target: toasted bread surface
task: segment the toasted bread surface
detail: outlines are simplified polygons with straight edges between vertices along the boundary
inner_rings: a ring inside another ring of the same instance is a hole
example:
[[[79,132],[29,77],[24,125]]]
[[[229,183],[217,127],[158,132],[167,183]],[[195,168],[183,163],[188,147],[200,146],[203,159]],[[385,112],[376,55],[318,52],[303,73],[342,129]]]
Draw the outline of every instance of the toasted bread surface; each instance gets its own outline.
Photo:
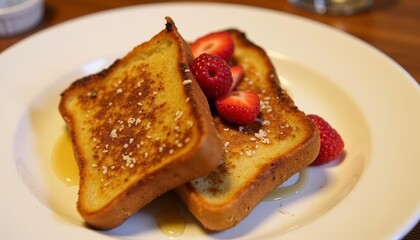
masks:
[[[273,65],[263,49],[257,46],[247,39],[244,33],[237,30],[227,30],[232,35],[235,45],[233,63],[244,66],[244,78],[237,87],[238,90],[251,90],[257,93],[261,99],[260,112],[256,122],[245,126],[240,126],[227,123],[215,113],[213,118],[224,145],[224,162],[214,171],[207,176],[196,179],[176,189],[177,193],[191,212],[202,224],[208,230],[223,230],[234,226],[249,214],[255,206],[279,185],[311,163],[316,157],[319,151],[320,143],[318,130],[312,122],[295,105],[293,101],[281,87]]]
[[[75,81],[62,94],[59,110],[68,127],[80,173],[79,199],[76,206],[79,212],[89,225],[99,229],[110,229],[122,224],[126,219],[159,195],[190,180],[207,174],[218,166],[222,159],[222,146],[213,122],[207,100],[195,80],[189,69],[192,57],[188,46],[178,32],[173,20],[167,17],[166,28],[146,42],[137,46],[124,57],[116,61],[108,68],[100,72]]]

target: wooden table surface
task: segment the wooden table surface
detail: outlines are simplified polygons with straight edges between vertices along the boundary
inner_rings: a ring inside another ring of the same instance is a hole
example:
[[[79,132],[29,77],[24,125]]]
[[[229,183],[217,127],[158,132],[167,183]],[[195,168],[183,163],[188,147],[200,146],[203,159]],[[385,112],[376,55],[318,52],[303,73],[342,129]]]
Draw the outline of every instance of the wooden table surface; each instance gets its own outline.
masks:
[[[375,0],[374,4],[370,10],[362,13],[350,16],[320,15],[300,9],[288,3],[287,0],[216,0],[215,2],[227,2],[258,6],[260,7],[274,9],[298,15],[324,23],[347,32],[363,40],[372,45],[393,59],[403,67],[420,85],[420,0]],[[17,42],[29,36],[33,33],[76,17],[99,11],[125,6],[142,4],[163,1],[143,0],[45,0],[45,15],[43,20],[40,25],[30,32],[17,36],[5,38],[0,38],[0,53],[7,48]],[[420,239],[420,224],[418,224],[404,239]],[[177,2],[173,0],[169,2]]]

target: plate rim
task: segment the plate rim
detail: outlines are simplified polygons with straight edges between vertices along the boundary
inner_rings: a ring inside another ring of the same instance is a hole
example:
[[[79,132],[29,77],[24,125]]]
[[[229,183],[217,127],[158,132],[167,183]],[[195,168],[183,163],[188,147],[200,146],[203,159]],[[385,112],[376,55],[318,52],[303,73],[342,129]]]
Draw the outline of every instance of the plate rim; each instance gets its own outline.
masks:
[[[312,20],[286,13],[269,9],[251,6],[247,6],[236,4],[208,3],[153,3],[151,4],[147,4],[130,6],[107,10],[90,14],[77,18],[69,20],[36,33],[32,36],[28,37],[8,48],[0,54],[0,64],[5,62],[1,60],[7,58],[20,48],[31,43],[32,39],[41,37],[53,33],[58,29],[62,29],[68,26],[76,25],[81,22],[85,21],[89,21],[89,19],[108,14],[114,14],[119,12],[128,10],[132,11],[136,10],[140,11],[145,8],[150,10],[164,6],[178,6],[176,7],[185,6],[210,6],[214,8],[230,6],[229,8],[238,8],[238,11],[250,11],[254,10],[262,14],[266,13],[274,15],[281,15],[297,19],[302,22],[309,22],[310,25],[317,26],[327,31],[333,32],[339,35],[345,36],[352,41],[356,41],[363,46],[378,54],[388,62],[391,67],[392,65],[399,74],[405,76],[404,83],[411,84],[414,89],[416,89],[416,83],[417,83],[408,72],[403,69],[400,65],[383,53],[370,45],[355,37],[346,33],[326,25]],[[407,223],[401,223],[402,226],[398,226],[399,231],[395,232],[396,236],[404,234],[416,224],[415,220],[420,218],[420,208],[418,205],[411,219],[407,219]],[[36,211],[42,214],[48,214],[48,210]],[[9,130],[6,135],[11,137],[14,133]],[[20,111],[24,110],[21,106],[16,108]],[[23,192],[21,194],[29,198],[32,198]],[[70,231],[74,233],[74,229],[65,227]],[[31,203],[35,207],[40,205],[36,203]],[[10,177],[11,180],[16,180],[16,177]],[[14,170],[8,166],[7,166],[9,171]],[[420,93],[419,88],[417,88],[416,92]],[[6,187],[0,183],[1,188]],[[0,179],[4,180],[2,175]],[[10,94],[6,94],[6,96],[10,96]],[[81,236],[84,234],[80,232]]]

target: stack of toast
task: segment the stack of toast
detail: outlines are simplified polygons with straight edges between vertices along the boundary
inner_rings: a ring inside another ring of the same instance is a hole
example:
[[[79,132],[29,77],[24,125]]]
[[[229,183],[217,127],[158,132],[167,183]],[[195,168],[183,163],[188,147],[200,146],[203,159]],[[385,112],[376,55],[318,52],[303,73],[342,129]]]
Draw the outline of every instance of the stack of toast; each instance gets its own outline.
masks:
[[[210,109],[209,103],[196,81],[190,69],[193,58],[189,47],[178,31],[172,19],[167,17],[166,28],[148,41],[137,46],[126,55],[101,72],[87,76],[72,83],[62,94],[59,110],[68,127],[80,174],[80,182],[77,209],[89,225],[99,229],[110,229],[119,225],[161,194],[174,189],[190,211],[202,224],[204,228],[212,230],[223,230],[234,226],[249,214],[255,206],[280,184],[310,164],[318,154],[320,142],[317,128],[295,105],[291,98],[280,88],[274,67],[263,49],[250,42],[243,33],[237,30],[227,30],[235,41],[234,61],[244,67],[244,80],[238,84],[237,89],[251,89],[258,94],[261,100],[261,109],[256,122],[243,126],[227,123]]]

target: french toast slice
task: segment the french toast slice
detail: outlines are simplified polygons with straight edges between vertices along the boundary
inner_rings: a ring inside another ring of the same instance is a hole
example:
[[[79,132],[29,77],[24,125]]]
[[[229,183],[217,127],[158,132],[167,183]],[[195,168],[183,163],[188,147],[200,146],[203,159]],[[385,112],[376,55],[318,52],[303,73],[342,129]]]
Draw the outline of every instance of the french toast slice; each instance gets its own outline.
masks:
[[[244,33],[237,30],[227,30],[232,36],[235,46],[233,60],[233,65],[241,65],[244,69],[244,77],[237,87],[237,90],[253,90],[260,98],[260,112],[256,122],[244,126],[240,126],[228,123],[215,113],[213,115],[215,124],[224,145],[224,162],[214,171],[207,176],[196,179],[176,189],[178,195],[190,211],[201,223],[207,230],[224,230],[234,226],[251,213],[258,203],[262,200],[279,185],[314,161],[319,151],[320,145],[319,133],[315,125],[297,107],[289,96],[280,86],[276,72],[269,58],[264,50],[247,39]]]
[[[207,100],[189,69],[192,57],[189,47],[180,34],[171,18],[167,17],[166,28],[149,40],[133,48],[127,55],[117,60],[108,68],[98,73],[81,78],[70,85],[61,95],[59,110],[67,125],[71,139],[80,174],[80,182],[77,209],[88,224],[97,229],[110,229],[119,225],[156,197],[190,180],[207,174],[218,166],[222,159],[223,148],[214,125]]]

